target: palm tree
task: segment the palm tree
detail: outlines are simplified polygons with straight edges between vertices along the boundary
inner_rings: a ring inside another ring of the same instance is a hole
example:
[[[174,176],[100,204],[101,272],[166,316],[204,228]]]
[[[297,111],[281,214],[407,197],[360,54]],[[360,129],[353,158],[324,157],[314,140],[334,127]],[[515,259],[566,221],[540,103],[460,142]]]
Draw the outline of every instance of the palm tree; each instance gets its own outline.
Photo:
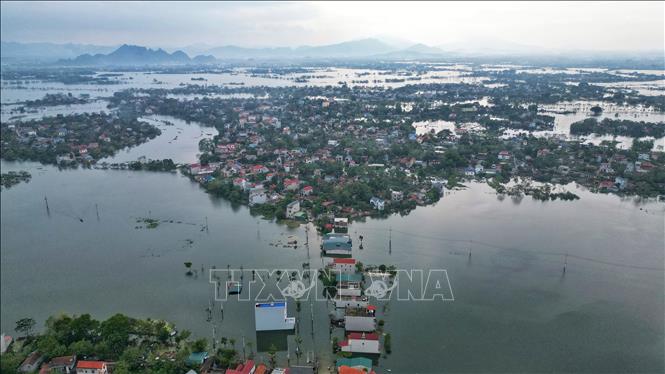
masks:
[[[273,344],[271,344],[268,351],[269,361],[270,367],[273,368],[276,366],[276,359],[277,347]]]
[[[248,359],[253,359],[254,354],[253,353],[253,341],[252,343],[251,341],[246,343],[247,348],[249,351]]]
[[[223,346],[226,346],[228,342],[228,339],[225,337],[221,337],[220,341]]]

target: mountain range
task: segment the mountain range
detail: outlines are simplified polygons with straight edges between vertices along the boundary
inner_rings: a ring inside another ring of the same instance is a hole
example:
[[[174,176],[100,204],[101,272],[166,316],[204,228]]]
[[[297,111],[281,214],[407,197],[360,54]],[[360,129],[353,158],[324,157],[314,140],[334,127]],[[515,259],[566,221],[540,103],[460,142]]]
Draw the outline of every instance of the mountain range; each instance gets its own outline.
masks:
[[[586,53],[579,51],[570,51],[566,53],[554,53],[543,47],[529,46],[489,39],[474,43],[453,43],[437,46],[433,46],[401,40],[387,41],[375,38],[368,38],[339,43],[318,46],[272,47],[254,48],[230,45],[224,46],[213,46],[201,44],[166,50],[161,48],[155,49],[134,45],[106,46],[75,44],[29,43],[1,42],[1,51],[2,63],[17,64],[29,62],[76,66],[131,65],[160,65],[207,64],[226,61],[269,60],[315,60],[338,59],[391,60],[419,59],[474,60],[499,59],[505,62],[550,61],[576,59],[636,59],[635,53],[602,52]],[[651,64],[651,60],[662,60],[662,51],[641,54],[639,58],[648,58]]]
[[[213,63],[217,61],[213,56],[199,55],[191,59],[186,53],[179,50],[172,53],[167,52],[160,48],[155,50],[144,47],[124,44],[112,52],[107,54],[83,54],[73,59],[62,60],[58,61],[58,64],[80,66],[88,66],[111,65],[115,66],[122,65],[160,65],[201,64]]]

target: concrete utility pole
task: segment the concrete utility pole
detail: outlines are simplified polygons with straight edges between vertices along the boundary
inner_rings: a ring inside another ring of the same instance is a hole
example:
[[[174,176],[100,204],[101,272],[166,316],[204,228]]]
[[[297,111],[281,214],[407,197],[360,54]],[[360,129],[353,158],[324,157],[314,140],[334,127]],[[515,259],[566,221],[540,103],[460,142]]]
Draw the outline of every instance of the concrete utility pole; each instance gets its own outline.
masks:
[[[393,253],[392,252],[392,227],[390,227],[389,230],[389,254]]]
[[[50,211],[48,201],[46,196],[44,197],[46,208],[47,216],[50,217]]]

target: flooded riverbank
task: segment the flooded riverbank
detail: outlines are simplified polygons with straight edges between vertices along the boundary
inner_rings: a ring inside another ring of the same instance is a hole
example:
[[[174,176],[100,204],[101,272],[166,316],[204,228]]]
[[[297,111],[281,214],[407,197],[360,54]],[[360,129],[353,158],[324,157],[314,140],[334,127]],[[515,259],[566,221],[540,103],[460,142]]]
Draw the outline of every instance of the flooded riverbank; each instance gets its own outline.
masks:
[[[456,301],[448,302],[391,302],[382,316],[393,339],[393,353],[380,360],[379,369],[407,372],[414,360],[423,363],[422,372],[442,371],[475,372],[496,368],[507,371],[567,371],[604,368],[656,371],[663,366],[663,270],[649,269],[663,263],[662,241],[665,210],[662,204],[574,190],[582,199],[574,202],[498,199],[488,186],[473,183],[468,189],[447,194],[434,206],[420,207],[405,217],[396,216],[353,223],[349,231],[357,244],[359,235],[364,235],[364,250],[354,249],[354,257],[366,264],[392,264],[402,268],[447,269]],[[310,252],[302,245],[296,249],[271,246],[272,241],[292,235],[305,238],[305,228],[292,229],[252,217],[248,210],[203,193],[198,185],[177,174],[106,170],[58,170],[52,167],[3,162],[3,170],[30,170],[32,181],[2,192],[2,331],[12,331],[14,321],[28,315],[40,321],[57,312],[90,313],[102,319],[118,311],[135,316],[167,319],[199,336],[210,337],[211,329],[205,314],[213,288],[206,276],[186,277],[183,262],[192,261],[194,270],[203,267],[294,268],[305,262],[315,268],[321,266],[317,236],[309,230]],[[314,335],[310,333],[308,313],[289,311],[302,320],[303,349],[316,351],[325,365],[332,362],[326,303],[314,302]],[[251,302],[232,302],[225,306],[224,320],[218,320],[217,335],[255,341]],[[149,230],[135,229],[138,216],[174,221]],[[561,276],[565,253],[569,254],[566,276]],[[51,214],[47,216],[43,196],[48,196]],[[388,232],[392,229],[392,246],[388,246]],[[207,219],[210,231],[200,229]],[[469,360],[479,354],[484,360]]]

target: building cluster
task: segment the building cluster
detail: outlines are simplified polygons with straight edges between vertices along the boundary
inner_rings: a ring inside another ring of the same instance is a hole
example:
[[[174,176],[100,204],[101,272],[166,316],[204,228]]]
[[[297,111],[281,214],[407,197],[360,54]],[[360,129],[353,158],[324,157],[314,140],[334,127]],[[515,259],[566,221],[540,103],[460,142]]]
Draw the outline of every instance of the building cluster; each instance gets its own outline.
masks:
[[[2,126],[2,141],[1,146],[4,157],[14,157],[50,163],[58,163],[93,162],[103,157],[111,155],[117,150],[123,148],[141,144],[158,135],[161,131],[153,125],[135,120],[123,120],[116,114],[93,114],[72,115],[64,117],[51,117],[28,122],[14,122]]]

